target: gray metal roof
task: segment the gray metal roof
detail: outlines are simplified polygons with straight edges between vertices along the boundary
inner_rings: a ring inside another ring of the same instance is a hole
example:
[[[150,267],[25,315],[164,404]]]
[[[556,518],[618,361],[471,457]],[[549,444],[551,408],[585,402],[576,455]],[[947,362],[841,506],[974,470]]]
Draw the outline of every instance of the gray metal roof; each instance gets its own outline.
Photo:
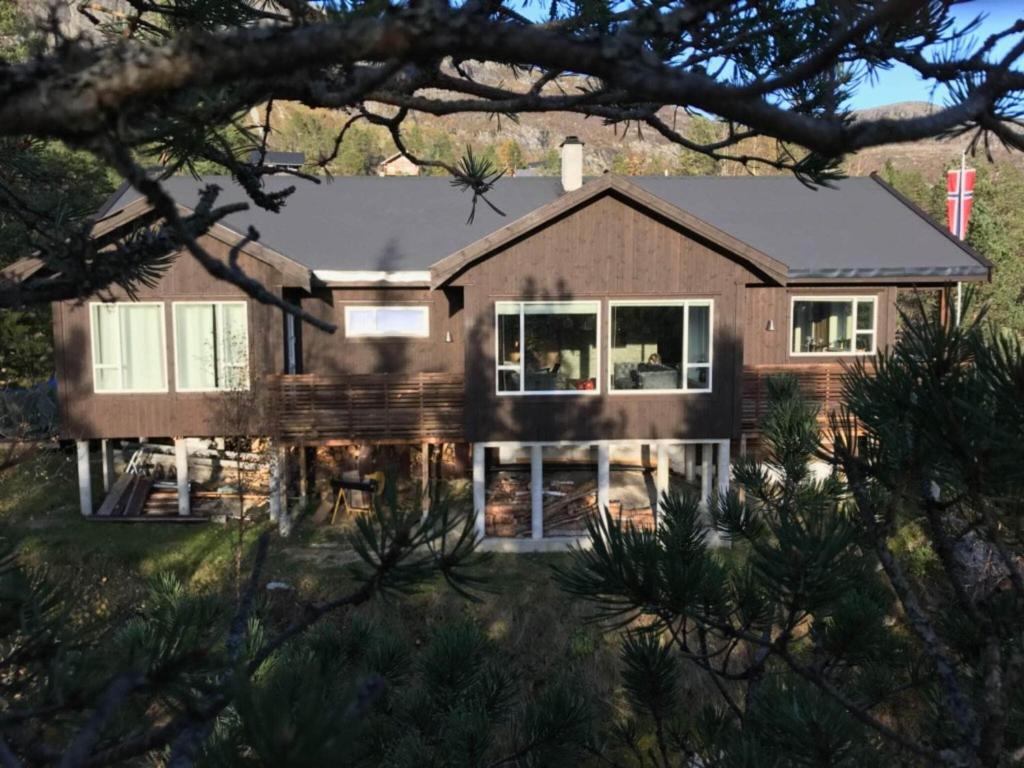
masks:
[[[792,278],[828,277],[963,276],[986,274],[986,268],[871,178],[852,178],[838,182],[835,188],[811,189],[790,177],[638,177],[630,181],[787,265]],[[225,218],[224,225],[243,233],[251,223],[260,232],[262,243],[310,268],[330,270],[427,270],[436,262],[559,197],[560,181],[553,177],[502,179],[488,197],[506,214],[503,218],[479,200],[473,222],[467,223],[472,195],[453,188],[447,179],[436,177],[340,177],[317,184],[287,176],[266,177],[268,191],[294,185],[296,189],[280,215],[256,208]],[[168,179],[165,186],[182,205],[194,207],[200,188],[213,182],[223,189],[218,203],[244,201],[244,193],[227,177],[208,177],[200,181],[185,176]],[[116,210],[139,196],[130,189],[110,209]]]

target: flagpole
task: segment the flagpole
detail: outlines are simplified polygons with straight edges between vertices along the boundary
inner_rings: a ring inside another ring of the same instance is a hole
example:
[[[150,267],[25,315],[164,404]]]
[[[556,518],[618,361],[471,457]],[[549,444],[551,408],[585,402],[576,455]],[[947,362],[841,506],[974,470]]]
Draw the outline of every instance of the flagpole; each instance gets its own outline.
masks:
[[[959,192],[958,209],[963,211],[964,207],[962,201],[965,193],[963,188],[966,180],[966,146],[962,152],[961,159],[960,178],[958,186]],[[956,299],[955,326],[959,327],[961,323],[962,311],[962,282],[957,280],[956,287]],[[959,231],[957,235],[962,242],[965,238],[965,224],[964,219],[965,217],[962,212],[959,217]]]

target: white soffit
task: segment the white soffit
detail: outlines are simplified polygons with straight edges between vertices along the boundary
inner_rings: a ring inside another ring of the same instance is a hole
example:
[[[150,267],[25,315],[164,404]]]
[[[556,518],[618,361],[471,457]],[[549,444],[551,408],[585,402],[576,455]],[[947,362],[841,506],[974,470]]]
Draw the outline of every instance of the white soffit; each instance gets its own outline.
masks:
[[[431,277],[430,270],[390,271],[358,270],[314,270],[315,277],[327,284],[364,284],[369,283],[403,285],[429,285]]]

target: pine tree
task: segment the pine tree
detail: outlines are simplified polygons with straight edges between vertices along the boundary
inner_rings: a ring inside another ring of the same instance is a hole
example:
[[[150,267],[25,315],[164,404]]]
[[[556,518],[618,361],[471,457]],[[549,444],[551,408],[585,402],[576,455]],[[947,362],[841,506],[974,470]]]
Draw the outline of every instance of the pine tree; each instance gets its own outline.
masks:
[[[632,710],[617,726],[610,749],[654,766],[911,765],[987,766],[1009,764],[1024,744],[1022,683],[1024,650],[1024,549],[1019,524],[1024,486],[1024,350],[979,322],[956,329],[925,320],[911,325],[896,347],[849,369],[844,386],[847,408],[832,420],[824,442],[816,408],[805,402],[792,378],[774,381],[760,459],[743,458],[734,469],[734,487],[705,514],[694,497],[664,496],[657,531],[640,531],[606,516],[590,524],[591,550],[575,552],[572,565],[557,572],[563,588],[594,605],[597,618],[624,632],[623,671]],[[730,546],[711,546],[714,535]]]

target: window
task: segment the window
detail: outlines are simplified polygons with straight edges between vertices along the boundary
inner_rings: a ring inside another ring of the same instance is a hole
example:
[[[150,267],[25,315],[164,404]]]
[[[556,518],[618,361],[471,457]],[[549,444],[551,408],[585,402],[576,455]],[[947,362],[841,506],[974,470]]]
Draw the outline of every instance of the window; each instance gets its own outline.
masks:
[[[424,338],[429,336],[429,306],[350,306],[345,308],[346,337],[411,337]]]
[[[178,391],[203,391],[237,389],[249,389],[248,360],[247,303],[243,302],[183,302],[174,304],[176,383]]]
[[[708,300],[691,301],[637,303],[613,302],[611,306],[611,326],[609,364],[612,391],[709,391],[711,386],[712,342],[712,302]]]
[[[599,302],[558,301],[552,302],[500,302],[496,303],[497,389],[498,393],[596,393],[599,366],[598,351],[598,332]]]
[[[90,310],[94,390],[98,392],[167,392],[164,304],[160,303],[126,303],[92,303]]]
[[[797,355],[823,355],[873,353],[875,349],[876,301],[875,297],[815,297],[811,298],[794,298],[792,304],[792,330],[791,353]]]

